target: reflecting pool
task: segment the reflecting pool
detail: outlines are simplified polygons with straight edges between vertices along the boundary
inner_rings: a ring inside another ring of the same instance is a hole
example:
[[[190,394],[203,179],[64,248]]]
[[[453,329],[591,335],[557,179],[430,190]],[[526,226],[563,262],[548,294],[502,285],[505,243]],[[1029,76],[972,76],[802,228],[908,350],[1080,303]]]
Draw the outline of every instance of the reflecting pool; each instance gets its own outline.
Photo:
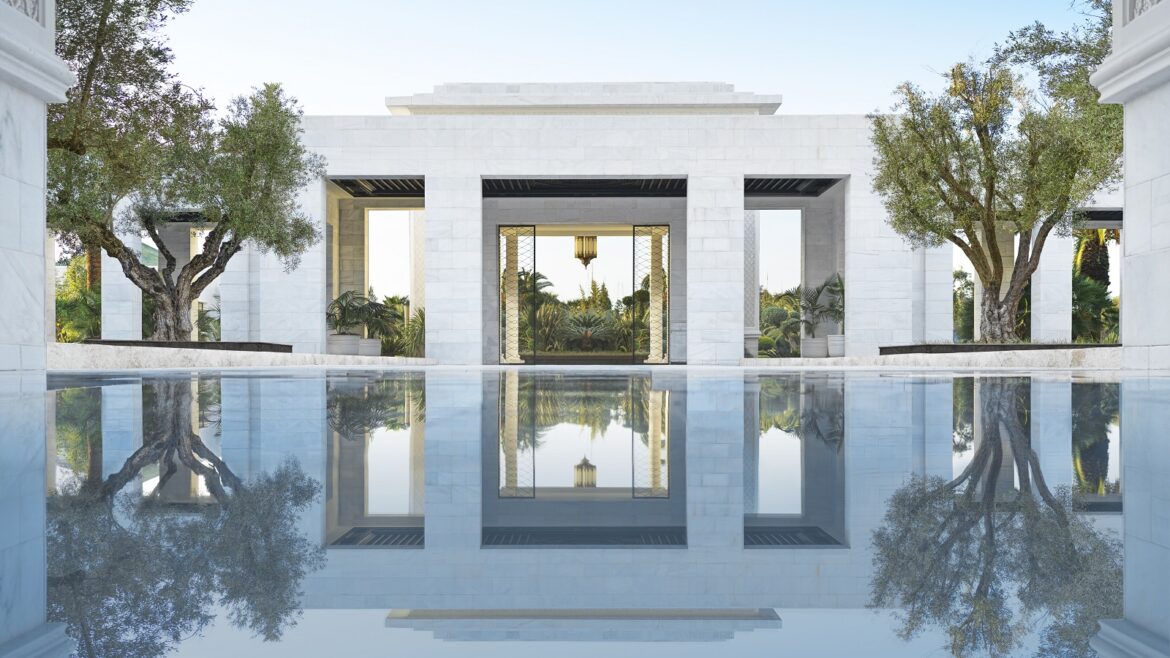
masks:
[[[64,622],[81,656],[323,655],[343,649],[368,655],[709,655],[716,650],[751,655],[871,656],[876,655],[1116,655],[1134,637],[1159,651],[1170,632],[1170,433],[1170,379],[1099,380],[1058,373],[1030,376],[678,369],[596,370],[434,369],[409,371],[331,370],[49,375],[47,398],[34,392],[0,407],[6,415],[44,407],[45,423],[3,424],[14,438],[44,428],[43,452],[6,439],[2,478],[21,485],[3,517],[40,533],[44,554],[23,552],[17,565],[5,555],[4,580],[44,568],[48,580],[3,589],[17,602],[46,601],[49,619]]]

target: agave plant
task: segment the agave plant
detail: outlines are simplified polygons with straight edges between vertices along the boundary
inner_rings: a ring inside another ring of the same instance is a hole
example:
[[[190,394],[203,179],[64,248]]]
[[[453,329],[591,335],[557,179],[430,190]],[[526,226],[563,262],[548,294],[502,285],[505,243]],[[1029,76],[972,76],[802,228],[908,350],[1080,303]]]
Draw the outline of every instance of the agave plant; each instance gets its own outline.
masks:
[[[537,350],[551,352],[563,349],[562,334],[567,316],[565,306],[555,302],[541,304],[536,313],[536,330]]]
[[[610,313],[585,308],[577,310],[570,314],[565,321],[562,335],[565,343],[583,351],[591,351],[604,348],[615,335],[615,323]]]

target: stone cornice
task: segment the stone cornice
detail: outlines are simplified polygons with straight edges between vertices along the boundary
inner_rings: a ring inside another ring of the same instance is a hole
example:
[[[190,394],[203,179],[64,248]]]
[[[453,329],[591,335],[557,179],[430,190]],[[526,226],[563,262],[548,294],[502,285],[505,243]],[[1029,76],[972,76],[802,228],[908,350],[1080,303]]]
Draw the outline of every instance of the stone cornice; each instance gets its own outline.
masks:
[[[0,81],[7,82],[49,103],[64,102],[66,90],[74,84],[75,77],[65,64],[51,50],[44,52],[22,37],[21,33],[8,30],[0,30]],[[5,11],[16,11],[3,7]]]
[[[1089,79],[1101,91],[1101,103],[1124,103],[1158,86],[1170,82],[1170,22],[1151,32],[1146,37],[1109,56]],[[1143,16],[1142,21],[1153,18]]]

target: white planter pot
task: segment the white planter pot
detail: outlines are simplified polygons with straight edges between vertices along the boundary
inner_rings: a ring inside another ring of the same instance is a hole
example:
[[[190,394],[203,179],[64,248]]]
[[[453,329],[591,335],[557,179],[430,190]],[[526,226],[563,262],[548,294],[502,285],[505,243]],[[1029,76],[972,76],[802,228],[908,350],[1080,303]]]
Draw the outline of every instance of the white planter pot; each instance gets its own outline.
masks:
[[[362,356],[381,356],[381,342],[379,339],[367,338],[359,339],[358,354]]]
[[[827,336],[827,351],[829,357],[841,357],[845,356],[845,336],[842,334],[838,335],[831,335]]]
[[[801,338],[801,358],[824,358],[828,356],[828,347],[826,338],[823,337],[819,338]]]
[[[359,337],[355,335],[339,334],[334,334],[327,337],[327,353],[331,354],[346,355],[359,355]]]

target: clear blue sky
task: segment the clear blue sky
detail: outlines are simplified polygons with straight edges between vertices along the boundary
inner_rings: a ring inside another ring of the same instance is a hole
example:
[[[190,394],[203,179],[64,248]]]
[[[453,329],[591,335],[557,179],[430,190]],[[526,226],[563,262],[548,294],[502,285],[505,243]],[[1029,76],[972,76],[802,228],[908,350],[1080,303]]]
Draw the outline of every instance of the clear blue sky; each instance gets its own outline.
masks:
[[[264,81],[282,81],[311,114],[381,114],[384,96],[427,91],[436,83],[465,81],[662,81],[701,80],[731,82],[742,90],[785,95],[782,113],[863,113],[890,105],[889,91],[906,79],[933,84],[935,74],[955,62],[984,55],[1011,30],[1038,19],[1057,29],[1071,25],[1078,17],[1069,0],[891,0],[662,2],[658,1],[413,1],[195,0],[192,10],[168,26],[178,71],[185,83],[205,88],[220,104]]]

